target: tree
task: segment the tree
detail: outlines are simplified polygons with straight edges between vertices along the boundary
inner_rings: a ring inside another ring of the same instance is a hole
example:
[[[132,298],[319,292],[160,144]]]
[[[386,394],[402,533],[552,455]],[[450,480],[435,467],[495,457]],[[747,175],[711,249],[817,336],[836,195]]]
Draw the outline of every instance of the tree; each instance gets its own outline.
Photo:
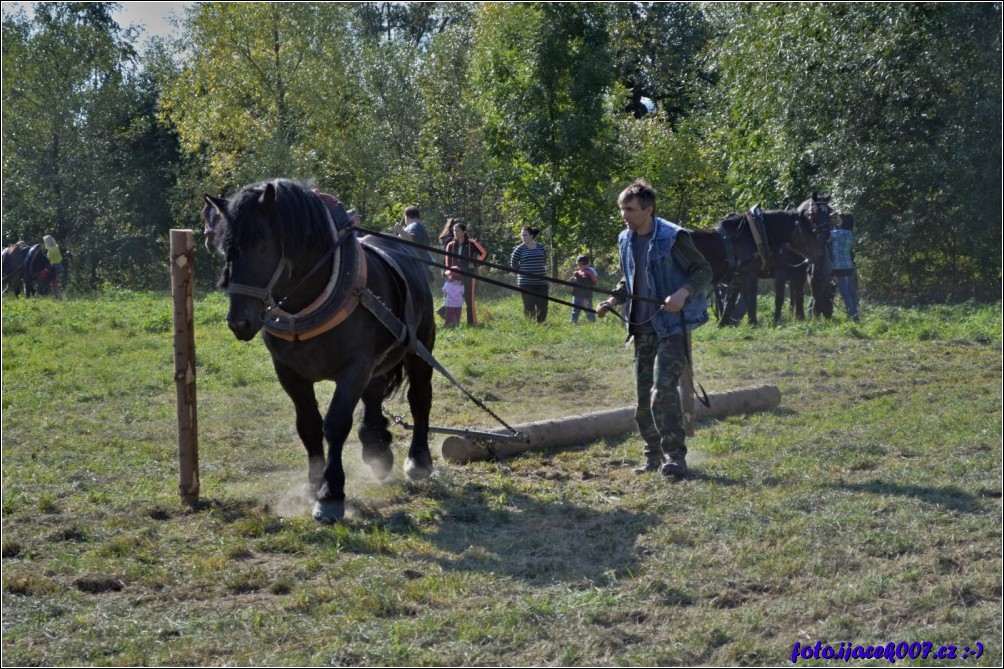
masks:
[[[181,70],[162,98],[163,113],[176,126],[185,151],[205,158],[208,177],[217,190],[232,190],[251,182],[277,176],[310,177],[346,196],[352,195],[351,157],[345,148],[353,146],[353,129],[360,101],[354,81],[347,73],[348,55],[355,47],[348,26],[349,10],[341,5],[324,3],[258,4],[203,3],[190,8],[185,30],[176,48],[180,50]]]
[[[166,257],[166,232],[170,225],[170,212],[164,197],[178,153],[172,138],[154,119],[156,94],[137,67],[132,32],[121,30],[111,17],[110,3],[39,3],[31,20],[23,13],[5,14],[3,21],[3,219],[6,242],[20,238],[39,241],[43,234],[52,233],[72,257],[72,280],[92,287],[108,280],[141,288],[166,284],[166,279],[147,271],[155,257]]]
[[[609,202],[604,202],[604,189],[610,178],[610,163],[605,159],[612,151],[613,135],[605,104],[612,86],[605,5],[534,3],[513,5],[485,4],[480,12],[475,43],[473,87],[495,169],[506,184],[507,213],[517,228],[525,223],[548,231],[552,248],[552,272],[556,271],[558,261],[591,233],[605,232],[604,223],[609,223]]]
[[[708,26],[700,6],[692,3],[621,2],[612,4],[609,26],[612,62],[615,77],[630,94],[624,108],[636,118],[643,118],[650,110],[646,100],[662,111],[663,117],[671,125],[701,109],[708,82],[708,73],[703,69],[701,55],[708,41]]]

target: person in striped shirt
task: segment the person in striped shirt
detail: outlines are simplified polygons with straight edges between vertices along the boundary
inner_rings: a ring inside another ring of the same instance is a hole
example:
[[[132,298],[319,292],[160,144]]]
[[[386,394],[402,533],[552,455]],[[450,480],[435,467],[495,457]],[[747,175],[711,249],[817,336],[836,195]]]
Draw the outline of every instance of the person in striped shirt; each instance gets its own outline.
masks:
[[[549,285],[547,279],[547,253],[545,247],[536,240],[541,230],[525,226],[521,232],[521,242],[513,251],[510,262],[511,267],[519,271],[517,284],[521,291],[524,311],[527,318],[535,319],[540,323],[546,322],[548,308],[548,293]]]

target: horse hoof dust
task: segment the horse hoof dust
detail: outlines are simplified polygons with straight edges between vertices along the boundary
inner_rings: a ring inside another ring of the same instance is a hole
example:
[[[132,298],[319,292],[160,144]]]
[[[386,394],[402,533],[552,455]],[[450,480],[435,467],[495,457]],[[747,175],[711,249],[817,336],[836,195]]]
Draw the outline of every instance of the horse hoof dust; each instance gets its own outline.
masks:
[[[427,479],[431,476],[433,469],[431,465],[419,465],[416,461],[411,458],[408,458],[404,466],[405,475],[406,474],[410,481],[418,481]]]
[[[345,510],[344,502],[326,501],[317,501],[314,507],[313,517],[316,521],[327,524],[333,524],[339,522],[344,518]]]

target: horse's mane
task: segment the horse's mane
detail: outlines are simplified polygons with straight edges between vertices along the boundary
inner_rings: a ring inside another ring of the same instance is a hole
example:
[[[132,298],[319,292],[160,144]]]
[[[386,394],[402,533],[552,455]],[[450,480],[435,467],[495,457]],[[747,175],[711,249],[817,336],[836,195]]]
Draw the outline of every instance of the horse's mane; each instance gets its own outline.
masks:
[[[250,246],[276,235],[285,255],[294,256],[314,245],[328,244],[330,240],[329,216],[322,200],[305,185],[286,179],[276,179],[247,186],[229,201],[227,215],[221,223],[221,247],[228,257],[238,249]],[[257,215],[260,207],[259,200],[270,183],[276,190],[275,207],[271,217]]]

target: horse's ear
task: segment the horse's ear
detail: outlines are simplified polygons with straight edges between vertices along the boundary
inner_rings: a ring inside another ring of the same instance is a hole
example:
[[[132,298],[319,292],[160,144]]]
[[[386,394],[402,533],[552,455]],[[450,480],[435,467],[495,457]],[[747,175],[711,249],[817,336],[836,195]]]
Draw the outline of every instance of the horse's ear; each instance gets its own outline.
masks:
[[[276,190],[274,184],[270,182],[271,183],[266,184],[265,188],[259,199],[259,205],[264,209],[270,210],[274,207],[276,199]]]
[[[205,205],[216,209],[221,215],[225,213],[228,206],[228,201],[221,197],[216,197],[206,194],[203,197]]]

